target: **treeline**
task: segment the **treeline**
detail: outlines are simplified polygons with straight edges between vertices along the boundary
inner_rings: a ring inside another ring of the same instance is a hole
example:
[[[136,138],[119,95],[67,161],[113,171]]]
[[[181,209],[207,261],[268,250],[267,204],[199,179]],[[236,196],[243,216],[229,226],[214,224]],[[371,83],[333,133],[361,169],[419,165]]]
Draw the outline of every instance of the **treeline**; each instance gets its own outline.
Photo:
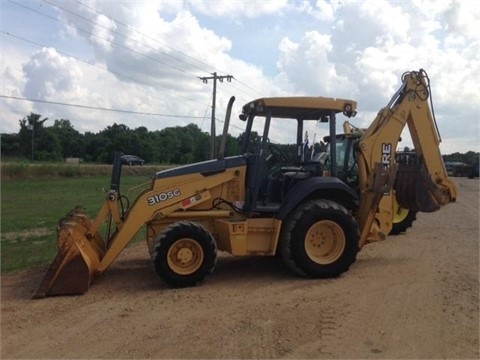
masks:
[[[19,122],[19,132],[15,134],[1,134],[1,152],[2,158],[14,158],[35,161],[62,161],[69,157],[80,158],[83,162],[111,164],[114,151],[121,151],[125,154],[134,154],[144,159],[146,163],[169,164],[185,164],[202,161],[210,158],[210,134],[203,132],[196,124],[165,128],[161,130],[149,131],[145,126],[132,129],[122,124],[114,124],[97,133],[88,132],[82,134],[75,130],[70,121],[65,119],[55,120],[52,126],[45,126],[46,118],[42,119],[40,114],[31,113]],[[459,162],[471,165],[479,161],[479,152],[470,151],[463,154],[459,152],[443,156],[445,162]],[[228,135],[225,154],[227,156],[238,154],[240,144],[239,139]],[[279,145],[293,162],[296,157],[296,148],[294,144]],[[220,135],[216,138],[217,154],[220,141]],[[254,133],[255,139],[250,139],[254,143],[258,141],[258,134]],[[316,152],[321,151],[319,144],[315,144]]]
[[[40,114],[32,113],[19,122],[20,128],[18,134],[1,134],[1,151],[2,157],[25,159],[32,161],[61,161],[69,157],[80,158],[83,162],[104,163],[112,163],[113,151],[121,151],[125,154],[134,154],[141,157],[148,163],[185,164],[206,160],[210,158],[210,134],[203,132],[195,123],[184,126],[171,127],[155,131],[149,131],[145,126],[132,129],[122,124],[114,124],[97,133],[87,132],[83,135],[73,127],[69,120],[63,119],[54,121],[53,126],[45,126],[46,118],[42,119]],[[238,140],[229,135],[226,144],[226,155],[232,155],[238,152],[239,145]],[[220,143],[219,136],[216,142],[217,148]]]
[[[468,165],[472,165],[479,162],[480,157],[480,153],[471,151],[466,152],[468,153],[461,153],[457,152],[452,154],[447,155],[443,155],[444,162],[454,162],[463,163]]]

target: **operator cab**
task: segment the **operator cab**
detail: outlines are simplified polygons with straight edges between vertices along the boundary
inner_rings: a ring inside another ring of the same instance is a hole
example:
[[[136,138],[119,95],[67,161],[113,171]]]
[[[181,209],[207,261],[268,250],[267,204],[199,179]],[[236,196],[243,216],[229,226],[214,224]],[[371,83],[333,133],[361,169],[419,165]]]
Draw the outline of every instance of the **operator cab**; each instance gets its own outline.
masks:
[[[276,214],[286,200],[291,190],[302,182],[313,177],[322,178],[324,169],[333,175],[337,173],[336,162],[330,162],[327,169],[325,169],[326,149],[311,147],[304,137],[305,121],[328,123],[330,136],[335,139],[336,114],[341,113],[348,117],[353,117],[356,113],[356,102],[351,100],[316,97],[279,97],[258,99],[244,105],[239,119],[246,121],[246,129],[242,140],[241,151],[247,158],[246,199],[244,210],[261,214]],[[329,157],[336,158],[336,146],[331,145],[329,152]],[[278,145],[273,140],[283,139],[289,145]],[[288,135],[295,135],[295,138],[286,140]]]

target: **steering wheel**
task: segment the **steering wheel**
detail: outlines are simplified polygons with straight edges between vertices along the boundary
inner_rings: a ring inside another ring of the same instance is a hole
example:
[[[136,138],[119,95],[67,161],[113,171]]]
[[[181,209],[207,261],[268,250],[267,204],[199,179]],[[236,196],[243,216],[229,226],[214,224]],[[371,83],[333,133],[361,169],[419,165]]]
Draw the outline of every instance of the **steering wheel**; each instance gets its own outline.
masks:
[[[353,163],[349,166],[346,172],[346,176],[349,184],[353,187],[357,187],[357,186],[359,183],[359,172],[356,159],[355,159]]]

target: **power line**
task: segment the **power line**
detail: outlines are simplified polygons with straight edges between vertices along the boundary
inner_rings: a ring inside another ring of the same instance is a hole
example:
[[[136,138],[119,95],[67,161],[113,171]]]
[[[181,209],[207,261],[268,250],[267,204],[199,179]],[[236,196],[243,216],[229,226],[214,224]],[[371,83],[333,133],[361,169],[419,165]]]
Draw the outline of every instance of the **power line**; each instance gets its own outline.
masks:
[[[88,65],[94,67],[101,69],[107,72],[130,80],[134,82],[152,87],[159,91],[166,92],[165,88],[160,89],[156,87],[156,85],[145,82],[141,80],[136,79],[127,75],[111,70],[106,67],[95,64],[68,53],[63,52],[57,49],[55,51],[65,56],[71,57]],[[0,31],[0,33],[10,36],[14,38],[28,43],[42,48],[49,47],[48,45],[40,44],[17,35],[10,33],[11,32]],[[195,99],[184,96],[185,95],[178,94],[178,96],[182,97],[190,101],[199,103],[203,105],[203,103]]]
[[[126,113],[142,115],[155,116],[165,117],[184,118],[205,118],[200,116],[177,115],[171,114],[167,114],[144,112],[140,112],[128,110],[107,108],[90,106],[86,105],[76,104],[71,104],[67,103],[50,101],[38,99],[25,98],[13,96],[9,96],[0,94],[0,98],[12,99],[17,100],[35,102],[43,103],[73,107],[89,109],[105,111]]]
[[[112,41],[80,28],[74,27],[79,31],[106,41],[113,45],[138,54],[150,59],[164,64],[177,70],[189,75],[195,76],[195,75],[177,67],[171,65],[154,57],[150,56],[138,51]],[[94,9],[77,1],[74,1],[78,4],[84,6],[100,15],[105,16],[115,22],[131,29],[137,33],[173,50],[178,52],[185,56],[190,58],[209,67],[210,66],[184,53],[158,41],[147,35],[137,31],[130,26],[125,24]],[[97,67],[119,76],[127,78],[135,82],[144,84],[150,86],[154,86],[125,75],[91,63],[78,58],[72,55],[67,54],[65,55],[70,56],[89,65]],[[38,14],[49,18],[64,24],[68,25],[66,22],[20,3],[10,0],[8,1]],[[44,0],[42,1],[61,10],[76,16],[106,29],[107,28],[92,20],[61,7],[54,4],[49,1]],[[165,54],[158,49],[149,46],[152,49],[159,52],[163,55],[169,56],[188,65],[197,67],[199,70],[201,68],[193,64],[184,61],[171,55]],[[110,29],[108,31],[112,31],[143,46],[148,46],[117,31]],[[7,33],[7,34],[21,40],[28,42],[37,46],[44,46],[23,38]],[[234,76],[228,75],[216,77],[220,79],[227,78],[229,83]],[[251,95],[232,84],[232,87],[241,92],[251,97]],[[235,78],[233,78],[241,84],[253,90],[255,89]],[[213,108],[212,119],[215,119],[215,105]],[[181,95],[180,96],[192,101],[198,102],[198,100],[191,99]],[[212,127],[215,132],[215,125],[214,120],[212,121]],[[76,106],[71,104],[64,104],[68,106]]]
[[[251,89],[252,90],[256,93],[260,95],[258,96],[261,97],[265,95],[261,93],[260,92],[249,85],[243,82],[236,78],[233,80],[235,80],[239,83],[246,87]],[[241,91],[245,94],[249,96],[251,96],[252,95],[248,93],[236,87],[235,87],[236,89]]]
[[[195,65],[184,61],[181,59],[165,53],[153,47],[134,39],[126,35],[102,25],[97,22],[71,11],[45,0],[42,1],[63,11],[69,13],[100,27],[122,36],[127,39],[161,53],[162,55],[171,57],[176,60],[195,67]],[[109,39],[72,25],[77,31],[82,32],[105,41],[110,44],[138,54],[154,61],[158,62],[190,76],[196,77],[196,75],[159,59],[143,53],[129,47],[109,40]],[[68,23],[57,18],[23,4],[10,0],[9,2],[56,21],[68,26]],[[128,26],[93,9],[85,5],[88,8],[124,26]],[[198,67],[197,68],[203,71],[205,70]],[[149,37],[151,40],[156,40],[150,37]],[[137,32],[145,36],[147,35]]]
[[[106,27],[93,20],[57,5],[47,0],[42,0],[42,1],[67,13],[71,14],[102,28],[106,29],[123,37],[141,45],[149,48],[158,52],[164,56],[170,57],[185,64],[195,67],[203,71],[205,71],[194,64],[185,61],[177,57],[165,53],[156,48],[132,38],[122,33]],[[73,26],[78,31],[105,41],[114,46],[116,46],[170,67],[185,74],[185,75],[196,76],[192,73],[152,56],[118,43],[114,42],[107,38],[102,37],[89,31]],[[210,68],[211,66],[184,53],[143,33],[136,30],[130,26],[116,19],[104,14],[93,8],[76,1],[76,3],[89,9],[100,15],[104,16],[117,23],[124,26],[141,35],[159,44],[167,47]],[[69,24],[64,21],[23,4],[12,0],[9,0],[9,2],[56,21],[68,26]],[[235,78],[239,83],[255,91],[257,91],[250,86]],[[253,97],[248,93],[237,87],[233,86],[237,90],[242,92],[247,95]],[[131,78],[134,81],[141,82]],[[108,72],[113,72],[107,69]]]
[[[80,32],[85,33],[90,36],[92,36],[107,42],[108,43],[117,47],[137,54],[144,57],[172,68],[185,74],[195,77],[197,76],[195,75],[159,59],[150,55],[148,55],[137,50],[130,48],[129,47],[112,41],[107,38],[98,35],[86,30],[73,26],[76,30]],[[32,11],[39,14],[59,22],[68,26],[69,24],[61,20],[37,10],[31,8],[23,4],[21,4],[11,0],[9,2]],[[94,22],[95,25],[102,27],[102,25]],[[119,34],[127,38],[128,37],[120,33]],[[61,9],[65,12],[66,10]],[[76,15],[80,17],[80,15]]]
[[[150,36],[135,29],[131,26],[122,22],[117,19],[103,13],[92,7],[82,3],[78,0],[74,0],[74,2],[80,5],[121,25],[133,31],[138,34],[143,36],[182,55],[210,68],[212,68],[211,66],[183,52],[172,47],[165,43],[161,42]],[[47,0],[41,0],[44,2],[76,16],[86,20],[94,24],[133,41],[137,43],[150,48],[161,53],[162,55],[170,57],[183,63],[194,67],[202,71],[205,70],[192,63],[187,62],[182,59],[163,52],[158,49],[134,39],[124,34],[106,27],[93,20],[87,18],[76,13],[61,7]],[[234,78],[237,82],[261,95],[257,90],[245,83],[235,78]],[[239,88],[232,86],[247,95],[251,96],[251,95]],[[185,70],[180,69],[180,71],[187,73]],[[224,74],[226,72],[220,71]],[[194,74],[188,73],[192,76]]]
[[[82,3],[78,0],[74,0],[74,2],[100,15],[104,16],[113,21],[133,31],[138,34],[143,36],[153,41],[174,51],[179,53],[184,56],[204,65],[212,70],[211,66],[179,50],[175,49],[175,48],[152,37],[135,29],[130,25],[126,24],[122,22],[117,19],[103,13],[92,7]],[[165,56],[169,56],[186,64],[193,66],[202,71],[206,71],[205,70],[193,64],[171,55],[163,53]],[[47,0],[42,0],[45,1]]]
[[[193,64],[186,62],[181,59],[162,52],[158,49],[143,43],[117,31],[108,28],[91,19],[59,6],[47,0],[42,0],[42,1],[63,11],[78,17],[95,25],[103,28],[141,45],[147,47],[160,53],[163,55],[168,56],[185,64],[193,66],[203,71],[201,68]],[[89,31],[73,26],[78,31],[105,41],[112,45],[129,51],[152,60],[168,66],[187,75],[197,77],[196,75],[178,67],[170,64],[162,60],[129,47],[110,40],[108,38],[102,37]],[[66,25],[69,25],[64,21],[23,4],[10,0],[11,3]],[[67,55],[87,63],[87,64],[101,68],[109,72],[131,80],[138,83],[142,83],[151,86],[155,86],[114,71],[107,68],[91,64],[70,54],[65,54]],[[197,60],[190,56],[166,45],[147,35],[132,29],[135,32],[171,49],[191,58],[197,61]],[[112,20],[126,27],[132,28],[131,27],[92,8],[88,6],[80,4],[95,12]],[[12,34],[7,32],[6,34],[21,40],[40,46],[45,46]],[[233,88],[251,97],[254,97],[238,87],[232,85]],[[253,88],[235,78],[234,79],[249,88],[254,90]],[[183,96],[185,98],[189,100],[198,102],[199,101]],[[199,61],[201,63],[209,67],[209,65]]]
[[[93,66],[124,78],[149,86],[153,87],[154,85],[142,81],[121,73],[110,70],[106,67],[91,63],[88,61],[80,58],[71,54],[63,52],[57,49],[54,50],[58,53],[70,57],[87,64],[88,65]],[[9,36],[14,38],[36,46],[42,48],[48,48],[49,46],[35,42],[14,34],[10,32],[0,31],[2,33]]]
[[[134,42],[140,45],[151,49],[160,52],[162,55],[170,57],[176,60],[184,63],[193,66],[193,64],[187,63],[181,59],[177,58],[173,56],[160,51],[156,48],[132,38],[120,32],[104,26],[93,20],[76,13],[58,5],[53,3],[46,0],[42,0],[42,1],[63,11],[70,14],[92,23],[96,26],[100,27]],[[196,76],[195,75],[185,70],[158,59],[155,58],[156,60],[161,62],[166,65],[171,67],[176,70],[192,76]],[[137,51],[127,47],[131,51],[137,52]],[[111,42],[113,44],[124,47],[123,45],[119,45],[115,43]],[[100,14],[108,18],[109,17],[98,12]],[[97,35],[90,33],[92,35],[98,36]],[[143,56],[149,56],[144,54],[143,54]],[[114,19],[110,20],[118,21]],[[141,54],[140,52],[137,53]],[[108,39],[102,39],[107,40]]]

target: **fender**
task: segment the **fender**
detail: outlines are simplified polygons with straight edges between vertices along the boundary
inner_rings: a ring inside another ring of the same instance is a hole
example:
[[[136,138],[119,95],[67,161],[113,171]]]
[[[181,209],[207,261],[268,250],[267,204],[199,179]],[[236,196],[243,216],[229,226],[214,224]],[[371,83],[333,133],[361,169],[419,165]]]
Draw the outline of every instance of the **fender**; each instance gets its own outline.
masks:
[[[277,218],[283,221],[289,213],[300,203],[309,198],[323,198],[337,200],[342,199],[352,207],[358,207],[359,202],[357,194],[354,190],[339,179],[335,177],[311,177],[296,184],[288,193],[278,213]]]

